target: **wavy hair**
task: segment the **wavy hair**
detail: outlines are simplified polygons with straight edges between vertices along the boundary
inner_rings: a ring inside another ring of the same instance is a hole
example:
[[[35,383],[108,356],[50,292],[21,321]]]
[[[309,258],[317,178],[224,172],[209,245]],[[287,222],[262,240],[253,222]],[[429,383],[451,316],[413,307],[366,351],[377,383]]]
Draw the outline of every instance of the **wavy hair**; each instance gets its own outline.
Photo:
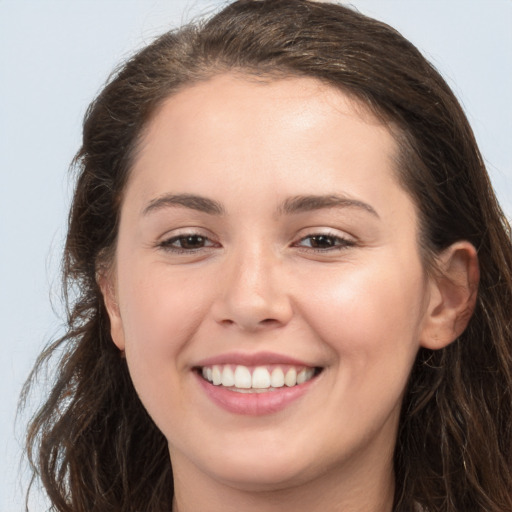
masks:
[[[420,348],[405,395],[394,458],[396,481],[394,512],[409,512],[419,505],[424,512],[510,512],[512,508],[512,251],[510,227],[498,205],[473,134],[459,103],[441,76],[410,42],[389,26],[340,5],[299,0],[241,0],[231,4],[209,19],[166,33],[127,61],[114,73],[86,113],[83,129],[83,142],[73,164],[77,176],[63,261],[63,288],[68,307],[67,331],[41,354],[23,392],[26,397],[39,369],[57,358],[51,392],[31,421],[27,438],[27,454],[35,476],[41,480],[55,512],[159,512],[172,509],[173,480],[166,440],[147,414],[132,385],[127,366],[111,340],[109,321],[95,274],[109,262],[115,249],[120,209],[125,184],[144,129],[164,100],[186,86],[229,71],[272,78],[299,76],[314,77],[359,100],[388,125],[401,151],[396,164],[402,186],[409,192],[419,211],[422,249],[427,265],[434,255],[458,240],[469,240],[478,250],[481,278],[476,308],[466,330],[456,341],[438,352]]]

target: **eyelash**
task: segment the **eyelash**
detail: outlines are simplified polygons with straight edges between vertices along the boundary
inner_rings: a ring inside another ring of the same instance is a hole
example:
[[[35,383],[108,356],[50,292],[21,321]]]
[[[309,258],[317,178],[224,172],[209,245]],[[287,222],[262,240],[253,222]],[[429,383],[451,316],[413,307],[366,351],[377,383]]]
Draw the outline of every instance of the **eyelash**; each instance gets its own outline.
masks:
[[[201,234],[192,232],[190,233],[185,233],[174,236],[159,243],[158,246],[166,251],[172,252],[178,254],[192,254],[202,250],[216,247],[219,244],[212,242],[210,238]],[[189,248],[173,246],[174,243],[175,245],[178,241],[181,245],[187,238],[190,242],[190,239],[203,240],[206,242],[210,242],[210,245],[204,245],[200,247],[193,248]]]
[[[316,252],[323,253],[334,251],[341,251],[355,245],[355,241],[348,238],[343,237],[336,234],[328,233],[314,233],[306,236],[300,239],[295,245],[299,247],[308,251],[312,251]],[[327,240],[333,244],[328,247],[321,248],[310,246],[308,247],[297,245],[306,240],[312,241],[314,239],[323,239]]]
[[[174,236],[159,243],[158,246],[164,250],[170,252],[177,254],[192,254],[207,249],[219,247],[221,245],[214,242],[208,237],[198,233],[191,232]],[[357,244],[353,240],[329,233],[313,233],[301,238],[298,242],[294,243],[293,246],[308,252],[325,253],[335,251],[341,251]],[[190,248],[183,247],[183,243],[187,240],[192,242],[191,238],[200,243],[203,241],[208,244],[200,247]],[[331,245],[327,247],[313,247],[312,243],[321,243],[321,239]],[[300,244],[307,240],[310,240],[310,244],[308,247]],[[175,246],[176,243],[180,243],[181,246]],[[311,241],[316,240],[316,242]]]

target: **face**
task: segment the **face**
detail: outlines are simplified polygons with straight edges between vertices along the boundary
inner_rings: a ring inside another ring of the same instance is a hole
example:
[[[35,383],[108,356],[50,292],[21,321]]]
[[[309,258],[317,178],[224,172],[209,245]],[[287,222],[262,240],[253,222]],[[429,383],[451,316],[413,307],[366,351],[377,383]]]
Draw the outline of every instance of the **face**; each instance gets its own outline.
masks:
[[[125,352],[134,385],[146,409],[167,438],[175,475],[186,471],[243,488],[266,489],[382,467],[390,472],[402,395],[424,331],[431,286],[423,267],[418,247],[418,218],[411,197],[399,186],[393,164],[397,149],[389,130],[342,93],[312,79],[298,78],[265,82],[227,74],[187,88],[166,101],[149,125],[125,190],[112,280],[113,298],[108,302],[114,343]]]

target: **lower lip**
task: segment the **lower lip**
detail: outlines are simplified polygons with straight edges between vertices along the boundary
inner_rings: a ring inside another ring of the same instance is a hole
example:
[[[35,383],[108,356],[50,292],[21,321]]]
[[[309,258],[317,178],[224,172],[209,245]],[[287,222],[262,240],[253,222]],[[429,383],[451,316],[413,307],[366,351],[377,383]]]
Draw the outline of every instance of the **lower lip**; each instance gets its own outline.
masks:
[[[237,392],[221,386],[216,386],[206,380],[197,373],[197,377],[201,386],[211,400],[217,405],[229,412],[242,415],[248,415],[255,416],[275,413],[281,411],[304,395],[311,387],[317,377],[297,386],[279,388],[273,391],[263,392],[245,393]]]

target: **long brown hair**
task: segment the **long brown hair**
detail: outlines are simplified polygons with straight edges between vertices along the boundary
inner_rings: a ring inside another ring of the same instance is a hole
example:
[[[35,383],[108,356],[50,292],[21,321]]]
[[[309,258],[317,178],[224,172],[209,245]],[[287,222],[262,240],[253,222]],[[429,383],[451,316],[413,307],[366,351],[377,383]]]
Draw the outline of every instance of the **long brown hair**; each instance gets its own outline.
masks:
[[[64,292],[69,304],[68,331],[42,353],[24,391],[26,397],[37,370],[57,356],[58,360],[52,391],[28,426],[27,455],[37,478],[41,479],[55,510],[63,512],[162,511],[171,509],[173,481],[166,440],[147,414],[132,385],[125,362],[111,341],[108,318],[95,274],[113,255],[124,187],[142,132],[161,103],[178,90],[222,72],[235,71],[268,77],[312,76],[360,100],[388,125],[401,151],[397,166],[401,182],[416,203],[420,216],[422,249],[427,266],[433,255],[458,240],[468,240],[478,249],[481,277],[477,306],[465,332],[453,344],[436,352],[420,348],[404,399],[395,454],[396,493],[394,511],[408,512],[418,505],[426,512],[511,512],[512,503],[512,250],[509,226],[497,202],[468,121],[448,85],[412,44],[390,27],[339,5],[298,0],[241,0],[229,5],[209,20],[166,33],[119,68],[86,112],[82,146],[74,161],[77,177],[64,255],[63,272]]]

